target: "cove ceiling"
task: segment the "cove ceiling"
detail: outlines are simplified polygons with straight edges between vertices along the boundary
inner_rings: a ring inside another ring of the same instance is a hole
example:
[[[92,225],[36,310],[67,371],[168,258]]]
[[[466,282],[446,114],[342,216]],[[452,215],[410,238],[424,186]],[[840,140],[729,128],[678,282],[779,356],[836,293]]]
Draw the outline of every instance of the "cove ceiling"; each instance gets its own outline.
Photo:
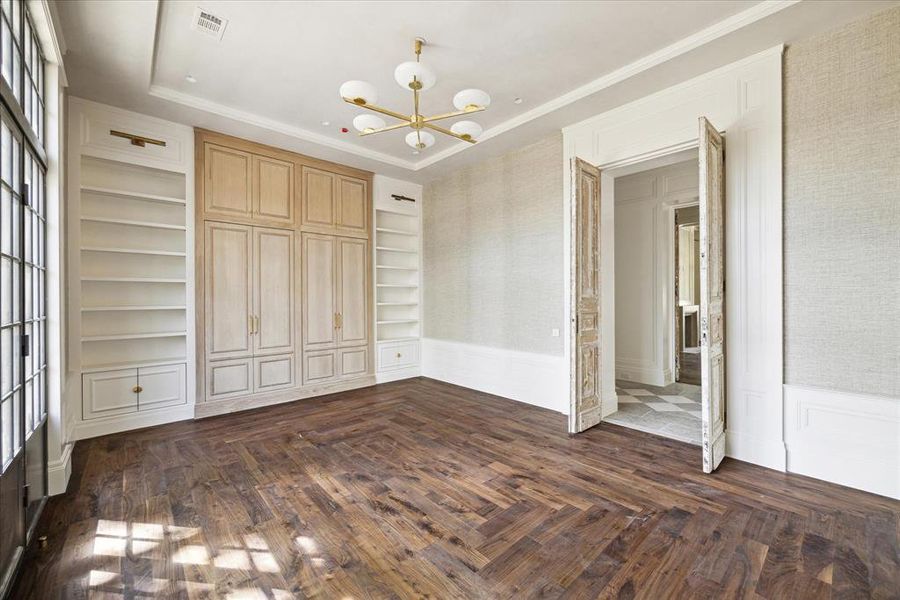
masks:
[[[775,44],[800,30],[819,28],[893,2],[838,2],[799,11],[794,2],[759,3],[755,0],[556,2],[267,2],[137,0],[128,2],[57,2],[68,51],[66,62],[72,94],[196,126],[205,127],[391,175],[422,180],[472,159],[499,152],[648,92]],[[392,80],[395,65],[410,59],[413,37],[424,36],[429,43],[423,58],[438,75],[438,84],[422,96],[423,113],[450,111],[454,92],[471,86],[489,91],[494,104],[475,119],[485,128],[485,140],[470,149],[466,143],[445,138],[416,157],[403,141],[404,130],[363,138],[356,136],[350,123],[359,110],[341,101],[337,88],[348,79],[363,79],[377,85],[380,104],[393,107],[410,105],[410,94]],[[197,6],[229,20],[221,41],[190,28]],[[623,70],[628,73],[586,94],[577,93],[578,89]],[[721,41],[743,34],[748,38],[724,47]],[[652,55],[661,57],[638,69]]]

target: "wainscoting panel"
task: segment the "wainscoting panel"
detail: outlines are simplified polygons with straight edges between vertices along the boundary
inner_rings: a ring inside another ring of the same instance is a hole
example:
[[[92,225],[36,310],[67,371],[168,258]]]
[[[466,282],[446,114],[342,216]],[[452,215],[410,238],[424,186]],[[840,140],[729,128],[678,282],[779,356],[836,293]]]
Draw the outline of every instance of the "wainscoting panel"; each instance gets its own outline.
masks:
[[[785,414],[785,436],[789,471],[895,498],[900,500],[900,398],[849,393],[794,385],[784,385]]]
[[[439,380],[568,414],[570,400],[566,394],[569,373],[566,357],[514,351],[429,338],[424,338],[422,348],[422,375]]]

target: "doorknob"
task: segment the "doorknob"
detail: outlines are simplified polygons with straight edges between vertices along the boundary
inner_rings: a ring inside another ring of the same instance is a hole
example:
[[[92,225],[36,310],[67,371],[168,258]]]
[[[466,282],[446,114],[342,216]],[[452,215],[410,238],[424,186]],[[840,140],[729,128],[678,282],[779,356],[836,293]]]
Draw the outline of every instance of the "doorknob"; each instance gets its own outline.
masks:
[[[135,393],[139,393],[143,391],[142,387],[138,385],[137,385],[133,387],[133,392]]]

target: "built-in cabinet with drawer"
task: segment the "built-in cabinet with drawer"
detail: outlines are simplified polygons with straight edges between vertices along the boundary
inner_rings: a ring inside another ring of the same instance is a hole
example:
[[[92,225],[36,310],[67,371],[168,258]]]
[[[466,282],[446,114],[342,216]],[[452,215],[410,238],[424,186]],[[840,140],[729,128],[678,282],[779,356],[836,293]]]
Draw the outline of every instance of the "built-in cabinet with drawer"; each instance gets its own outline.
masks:
[[[203,312],[197,339],[203,404],[197,407],[198,416],[234,411],[369,383],[374,370],[373,335],[370,174],[219,134],[198,130],[195,138],[198,197],[204,199],[197,213],[198,246],[198,303]]]
[[[67,181],[68,259],[66,273],[70,309],[67,322],[70,366],[81,373],[81,403],[71,411],[75,418],[72,439],[79,439],[194,417],[194,272],[190,253],[194,244],[193,195],[193,132],[191,128],[124,110],[72,97],[68,101]]]

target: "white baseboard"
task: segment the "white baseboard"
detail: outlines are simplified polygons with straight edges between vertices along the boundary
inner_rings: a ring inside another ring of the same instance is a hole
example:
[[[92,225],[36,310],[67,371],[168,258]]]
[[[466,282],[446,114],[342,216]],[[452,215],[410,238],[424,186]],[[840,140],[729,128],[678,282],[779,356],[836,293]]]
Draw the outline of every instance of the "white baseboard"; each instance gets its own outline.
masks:
[[[616,361],[615,370],[616,379],[630,381],[654,386],[663,387],[673,382],[673,375],[669,369],[659,368],[645,364],[638,364],[638,361],[632,361],[620,359]]]
[[[74,443],[67,443],[63,448],[60,458],[48,464],[48,495],[56,495],[65,493],[71,473],[71,464],[72,452],[74,447]]]
[[[70,440],[74,441],[91,438],[114,433],[154,426],[185,420],[193,419],[195,406],[191,403],[183,406],[159,409],[152,412],[138,413],[80,421],[76,422]]]
[[[767,438],[733,430],[725,430],[725,455],[732,458],[783,472],[786,470],[785,450],[784,442],[780,439]]]
[[[602,386],[601,395],[601,419],[605,418],[610,415],[618,411],[618,397],[615,390],[615,382],[611,383],[604,381]]]
[[[422,339],[422,375],[439,380],[568,414],[569,410],[568,383],[568,365],[565,357],[516,351],[427,338]]]
[[[376,372],[376,383],[386,383],[399,380],[417,377],[421,376],[421,371],[420,366],[416,365],[411,367]]]
[[[785,425],[785,440],[787,448],[787,467],[789,471],[894,498],[900,500],[900,398],[842,392],[796,385],[784,385]]]

